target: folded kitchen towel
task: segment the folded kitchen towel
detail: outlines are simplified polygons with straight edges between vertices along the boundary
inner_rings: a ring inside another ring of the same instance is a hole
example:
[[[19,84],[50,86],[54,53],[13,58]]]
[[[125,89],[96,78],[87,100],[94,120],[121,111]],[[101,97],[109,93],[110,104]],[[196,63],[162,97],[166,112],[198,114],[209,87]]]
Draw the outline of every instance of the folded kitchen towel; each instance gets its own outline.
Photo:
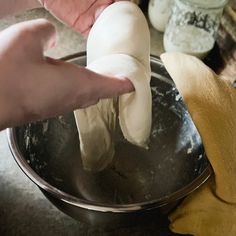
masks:
[[[236,90],[229,80],[223,79],[218,76],[200,60],[194,57],[180,53],[164,53],[161,58],[167,70],[174,81],[181,95],[201,136],[208,158],[214,170],[214,174],[203,186],[186,198],[176,211],[169,216],[171,223],[170,227],[173,232],[198,236],[236,236]]]

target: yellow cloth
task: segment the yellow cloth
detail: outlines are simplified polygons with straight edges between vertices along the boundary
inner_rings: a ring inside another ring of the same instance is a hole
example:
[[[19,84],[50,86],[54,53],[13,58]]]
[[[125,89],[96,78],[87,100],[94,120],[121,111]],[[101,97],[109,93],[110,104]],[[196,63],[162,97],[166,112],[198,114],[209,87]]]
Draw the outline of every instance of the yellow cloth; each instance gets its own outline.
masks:
[[[193,120],[200,134],[209,160],[213,168],[215,175],[211,177],[209,181],[185,199],[175,212],[169,216],[171,223],[170,227],[173,232],[198,236],[236,236],[236,90],[228,80],[224,80],[218,76],[202,62],[194,57],[179,53],[164,53],[161,57],[167,70],[173,79],[187,106]]]

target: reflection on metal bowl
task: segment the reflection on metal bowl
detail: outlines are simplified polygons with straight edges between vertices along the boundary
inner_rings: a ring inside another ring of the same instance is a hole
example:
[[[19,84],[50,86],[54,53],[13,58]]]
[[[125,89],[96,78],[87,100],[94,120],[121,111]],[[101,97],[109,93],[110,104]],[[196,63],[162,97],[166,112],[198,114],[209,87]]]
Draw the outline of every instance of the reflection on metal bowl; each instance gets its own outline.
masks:
[[[74,119],[73,113],[47,120],[26,125],[8,130],[8,139],[10,147],[16,161],[23,171],[43,192],[52,203],[67,214],[79,220],[87,222],[93,225],[107,227],[122,226],[145,221],[160,213],[164,209],[171,208],[181,199],[204,183],[210,175],[211,169],[204,152],[201,139],[181,98],[167,72],[158,58],[151,56],[152,78],[151,82],[153,99],[153,119],[150,148],[146,150],[137,147],[125,141],[120,131],[117,131],[116,152],[112,165],[104,171],[97,173],[88,172],[83,169],[80,157],[79,139]],[[77,64],[84,65],[86,60],[85,52],[65,59]]]

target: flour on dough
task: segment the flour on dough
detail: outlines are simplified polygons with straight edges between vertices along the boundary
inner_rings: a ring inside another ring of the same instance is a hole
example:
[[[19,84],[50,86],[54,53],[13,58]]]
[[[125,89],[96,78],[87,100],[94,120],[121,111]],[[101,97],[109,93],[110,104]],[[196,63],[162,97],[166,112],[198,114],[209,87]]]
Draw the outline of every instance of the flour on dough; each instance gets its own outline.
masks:
[[[81,109],[74,112],[80,139],[80,146],[83,164],[86,170],[99,171],[105,168],[111,162],[114,155],[114,135],[116,127],[116,118],[118,117],[120,126],[124,136],[129,142],[142,147],[147,147],[151,128],[151,101],[150,78],[150,34],[146,20],[140,9],[134,4],[130,2],[122,1],[113,4],[106,8],[99,17],[92,28],[88,38],[87,47],[87,68],[98,73],[106,75],[123,76],[131,80],[135,88],[135,92],[123,95],[118,98],[101,100],[98,104],[85,109]]]

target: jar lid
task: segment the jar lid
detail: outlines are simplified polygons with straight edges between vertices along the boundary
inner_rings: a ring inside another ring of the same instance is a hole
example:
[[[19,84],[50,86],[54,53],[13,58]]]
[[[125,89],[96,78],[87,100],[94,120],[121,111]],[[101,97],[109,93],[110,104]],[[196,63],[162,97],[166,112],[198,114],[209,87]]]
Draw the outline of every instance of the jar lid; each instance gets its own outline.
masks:
[[[228,2],[230,0],[180,0],[180,1],[185,3],[186,4],[190,5],[194,5],[195,7],[211,9],[215,9],[224,7]]]

